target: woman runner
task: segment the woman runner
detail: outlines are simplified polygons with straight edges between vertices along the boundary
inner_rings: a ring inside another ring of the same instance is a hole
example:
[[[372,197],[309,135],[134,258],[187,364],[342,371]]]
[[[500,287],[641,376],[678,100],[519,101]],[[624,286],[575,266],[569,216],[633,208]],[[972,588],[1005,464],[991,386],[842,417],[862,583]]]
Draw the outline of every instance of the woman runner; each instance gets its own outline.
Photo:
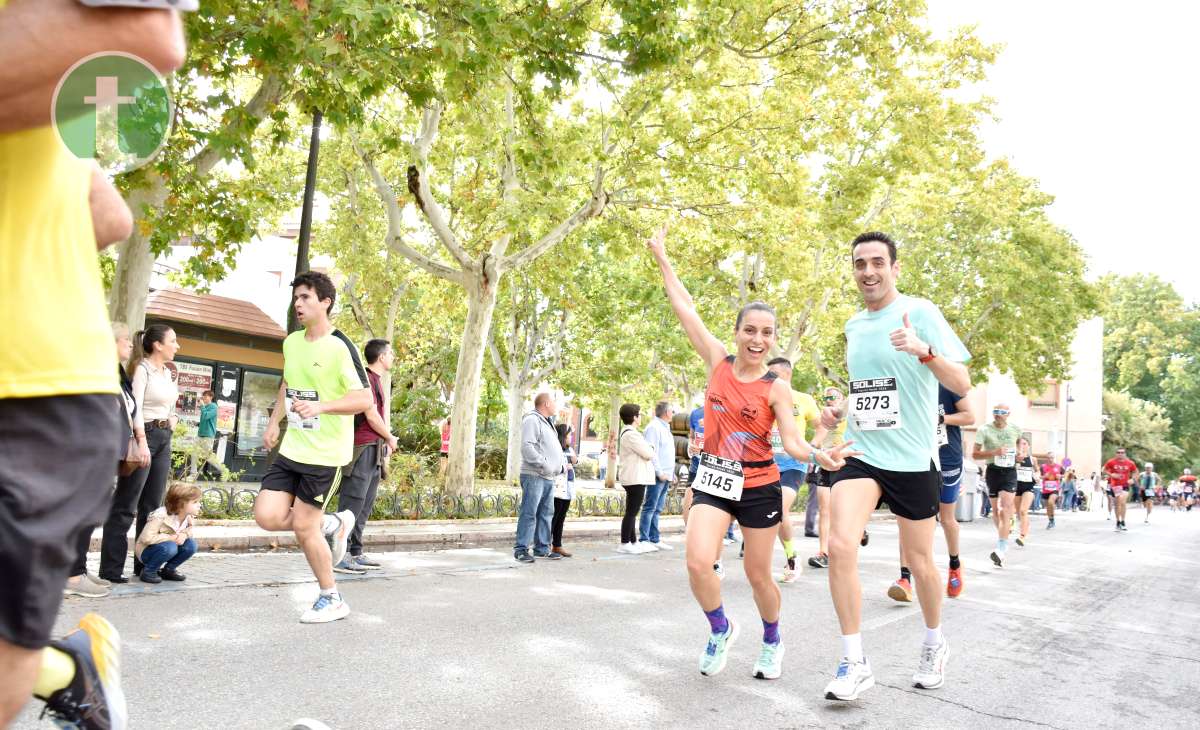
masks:
[[[693,347],[705,361],[709,375],[704,407],[705,441],[693,490],[693,501],[686,530],[687,565],[691,590],[710,622],[711,634],[700,660],[700,673],[711,677],[722,670],[741,626],[724,615],[719,578],[712,571],[712,556],[719,554],[724,534],[735,517],[741,526],[745,546],[744,566],[763,624],[763,645],[751,675],[762,680],[779,678],[784,650],[779,634],[781,595],[771,573],[771,560],[782,512],[782,492],[770,438],[773,423],[778,423],[785,452],[797,459],[835,472],[843,466],[851,441],[827,451],[812,448],[797,431],[789,385],[770,373],[765,363],[775,339],[776,319],[773,309],[758,301],[742,307],[735,324],[736,353],[731,355],[699,318],[691,297],[674,272],[663,248],[667,229],[664,224],[647,244],[661,271],[669,301]]]
[[[1019,521],[1019,533],[1015,544],[1024,547],[1028,539],[1030,523],[1029,518],[1029,513],[1034,497],[1035,482],[1040,481],[1039,464],[1037,459],[1031,453],[1031,447],[1028,439],[1022,436],[1017,442],[1017,454],[1016,458],[1018,478],[1016,496]]]

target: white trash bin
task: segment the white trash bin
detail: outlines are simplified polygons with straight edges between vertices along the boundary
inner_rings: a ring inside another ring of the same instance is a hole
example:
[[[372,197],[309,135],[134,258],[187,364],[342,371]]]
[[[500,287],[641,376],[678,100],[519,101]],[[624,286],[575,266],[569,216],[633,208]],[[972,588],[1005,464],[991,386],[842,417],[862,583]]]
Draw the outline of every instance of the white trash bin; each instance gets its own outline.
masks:
[[[961,484],[955,510],[955,519],[959,522],[970,522],[974,520],[979,511],[977,485],[979,477],[978,469],[973,462],[964,461]]]

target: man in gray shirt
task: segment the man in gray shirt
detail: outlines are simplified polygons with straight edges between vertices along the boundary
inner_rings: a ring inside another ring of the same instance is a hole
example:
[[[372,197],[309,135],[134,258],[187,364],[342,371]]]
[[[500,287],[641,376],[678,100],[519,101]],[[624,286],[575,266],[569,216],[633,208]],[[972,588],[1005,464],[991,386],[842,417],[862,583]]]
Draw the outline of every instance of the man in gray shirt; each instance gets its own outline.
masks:
[[[656,478],[655,484],[648,489],[641,513],[639,529],[639,538],[642,543],[650,545],[660,550],[673,550],[669,544],[660,542],[659,518],[668,496],[675,465],[675,442],[669,425],[674,411],[667,401],[657,402],[655,409],[655,417],[644,431],[644,438],[655,450],[654,466]]]
[[[557,409],[553,398],[549,393],[541,392],[534,399],[534,410],[523,418],[521,429],[521,455],[520,482],[522,493],[513,558],[524,563],[533,563],[535,557],[558,561],[563,556],[550,550],[554,479],[565,470],[565,458],[552,419]],[[531,556],[529,548],[532,542],[534,549]]]

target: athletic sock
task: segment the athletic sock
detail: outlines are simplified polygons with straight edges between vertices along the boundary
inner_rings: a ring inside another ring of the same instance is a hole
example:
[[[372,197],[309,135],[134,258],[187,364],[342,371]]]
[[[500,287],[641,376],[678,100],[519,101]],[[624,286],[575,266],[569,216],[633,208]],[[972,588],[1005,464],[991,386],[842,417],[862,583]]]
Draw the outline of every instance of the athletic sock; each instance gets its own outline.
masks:
[[[70,685],[74,678],[76,670],[76,663],[74,658],[69,654],[53,647],[48,647],[42,650],[42,661],[33,691],[33,695],[44,700],[48,699],[56,692],[65,688]]]
[[[862,662],[864,658],[861,633],[849,635],[841,635],[841,640],[843,651],[843,656],[848,660],[852,662]]]
[[[901,579],[906,580],[911,580],[911,572],[909,568],[902,566],[901,565],[900,572]]]
[[[950,555],[950,560],[949,565],[950,569],[959,569],[961,566],[960,561],[958,555]]]
[[[779,622],[769,622],[762,619],[764,633],[763,634],[763,642],[769,644],[776,644],[780,643],[779,626]]]
[[[727,631],[729,626],[729,622],[724,613],[723,604],[711,611],[705,611],[705,614],[709,621],[712,633],[723,633]]]
[[[321,595],[329,597],[335,600],[340,599],[340,593],[335,586],[329,589],[321,589],[320,592]]]
[[[926,627],[924,643],[925,646],[935,647],[940,645],[943,640],[942,631],[939,624],[939,627],[931,628]]]
[[[785,557],[789,559],[794,559],[795,555],[795,551],[792,540],[781,540],[785,553]]]

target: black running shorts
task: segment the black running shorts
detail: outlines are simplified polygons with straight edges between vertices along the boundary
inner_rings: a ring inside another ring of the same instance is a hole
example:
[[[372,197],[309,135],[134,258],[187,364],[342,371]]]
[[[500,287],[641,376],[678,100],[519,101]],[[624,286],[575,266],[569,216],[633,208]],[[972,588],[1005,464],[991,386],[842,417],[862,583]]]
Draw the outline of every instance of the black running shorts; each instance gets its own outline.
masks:
[[[1016,495],[1019,497],[1027,493],[1033,493],[1035,488],[1035,482],[1017,482]]]
[[[998,498],[1000,490],[1015,494],[1017,490],[1017,473],[1015,468],[999,467],[991,465],[986,467],[985,478],[990,498]]]
[[[334,467],[302,464],[279,454],[262,478],[260,490],[279,491],[287,492],[305,503],[323,510],[328,500],[335,495],[342,477],[342,467]]]
[[[830,476],[835,490],[841,482],[858,479],[869,479],[876,482],[883,493],[879,504],[886,503],[895,515],[912,520],[921,520],[931,518],[938,514],[942,478],[935,462],[931,459],[929,471],[907,472],[883,470],[852,456],[844,466]]]
[[[77,556],[79,538],[104,521],[111,503],[119,458],[123,456],[129,437],[128,419],[119,396],[92,394],[0,400],[0,635],[0,639],[24,648],[39,649],[47,645],[63,598],[63,587]]]
[[[782,519],[782,490],[779,481],[759,487],[744,489],[740,501],[734,501],[706,493],[693,488],[693,498],[692,509],[701,504],[713,506],[732,515],[742,528],[768,528],[779,524]]]

